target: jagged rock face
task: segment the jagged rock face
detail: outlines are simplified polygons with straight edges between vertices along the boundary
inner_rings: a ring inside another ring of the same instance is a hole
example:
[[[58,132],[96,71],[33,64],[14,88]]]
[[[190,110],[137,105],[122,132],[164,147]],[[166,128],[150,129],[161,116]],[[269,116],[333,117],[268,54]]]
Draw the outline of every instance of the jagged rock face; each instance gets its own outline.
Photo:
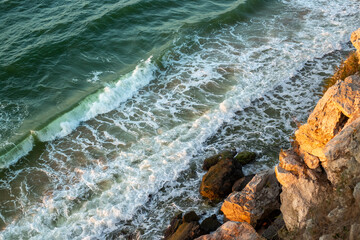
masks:
[[[278,197],[280,193],[280,186],[276,178],[273,170],[269,170],[256,174],[241,192],[234,192],[229,195],[225,200],[221,208],[221,210],[224,214],[226,218],[232,221],[246,222],[252,225],[252,226],[256,226],[256,223],[261,219],[267,217],[273,210],[279,209],[280,203]]]
[[[330,185],[322,177],[319,173],[307,167],[300,157],[294,151],[285,151],[280,153],[280,163],[275,169],[276,177],[282,186],[281,201],[281,205],[280,209],[283,214],[283,217],[287,227],[290,230],[301,229],[306,225],[307,217],[310,210],[313,206],[317,206],[324,203],[328,193],[330,190]]]
[[[204,235],[198,238],[195,239],[198,240],[220,240],[218,239],[227,240],[266,240],[259,235],[257,233],[253,227],[247,223],[243,222],[238,222],[228,221],[219,228],[213,233],[212,234]]]
[[[275,168],[276,177],[282,186],[281,201],[281,209],[286,226],[290,231],[305,229],[303,237],[309,238],[309,229],[315,226],[316,218],[326,219],[331,225],[342,221],[346,218],[351,218],[352,212],[358,211],[358,205],[353,203],[360,201],[360,187],[354,187],[360,180],[360,77],[359,73],[347,78],[343,81],[339,81],[324,94],[309,117],[307,123],[301,126],[295,133],[295,143],[293,148],[280,153],[280,163]],[[353,33],[351,41],[360,53],[360,29]],[[329,204],[336,202],[336,207]]]

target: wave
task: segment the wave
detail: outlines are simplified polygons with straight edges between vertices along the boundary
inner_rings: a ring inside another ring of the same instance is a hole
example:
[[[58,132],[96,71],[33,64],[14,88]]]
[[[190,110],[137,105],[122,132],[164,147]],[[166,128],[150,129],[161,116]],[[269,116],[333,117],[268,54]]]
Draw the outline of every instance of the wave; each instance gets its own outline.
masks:
[[[31,151],[35,143],[35,139],[44,142],[49,141],[66,136],[74,130],[81,122],[86,121],[97,116],[97,115],[109,112],[115,108],[121,103],[132,97],[141,88],[147,85],[154,77],[156,67],[152,61],[150,56],[146,61],[142,61],[133,71],[123,76],[113,85],[110,84],[103,89],[89,96],[82,101],[75,107],[51,122],[41,129],[37,130],[32,130],[8,151],[0,156],[0,168],[5,168],[14,163]]]

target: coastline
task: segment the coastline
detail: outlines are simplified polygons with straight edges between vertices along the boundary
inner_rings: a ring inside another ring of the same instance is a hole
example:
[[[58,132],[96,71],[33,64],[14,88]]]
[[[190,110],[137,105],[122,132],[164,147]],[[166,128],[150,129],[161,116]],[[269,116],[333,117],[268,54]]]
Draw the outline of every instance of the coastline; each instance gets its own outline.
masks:
[[[172,221],[165,235],[165,239],[196,239],[200,240],[211,239],[320,239],[325,240],[338,238],[356,240],[359,234],[360,224],[357,220],[360,212],[360,163],[358,150],[360,143],[357,136],[360,123],[360,28],[352,33],[351,41],[357,51],[342,63],[333,78],[333,85],[328,88],[309,117],[306,124],[300,126],[296,132],[294,138],[293,146],[289,149],[280,152],[280,162],[275,166],[275,170],[267,170],[250,177],[246,181],[243,174],[233,172],[252,160],[246,161],[238,165],[237,153],[226,152],[216,155],[211,158],[205,159],[203,168],[209,172],[204,175],[200,188],[200,194],[211,200],[218,201],[224,198],[221,209],[225,223],[216,229],[217,223],[205,233],[204,223],[211,225],[208,219],[200,224],[197,216],[190,219],[178,215]],[[224,194],[224,186],[233,186],[231,191]],[[233,169],[224,172],[228,165],[235,165]],[[219,177],[216,181],[210,179],[211,186],[207,184],[209,177],[214,178]],[[242,188],[236,188],[242,183]]]

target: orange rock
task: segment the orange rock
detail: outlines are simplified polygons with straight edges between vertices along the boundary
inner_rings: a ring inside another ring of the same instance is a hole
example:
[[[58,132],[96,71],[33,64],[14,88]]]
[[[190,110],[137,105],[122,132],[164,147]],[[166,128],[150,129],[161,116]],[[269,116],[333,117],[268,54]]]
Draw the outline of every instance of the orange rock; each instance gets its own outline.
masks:
[[[226,218],[232,221],[246,222],[254,226],[256,225],[257,221],[264,218],[274,210],[279,209],[280,203],[278,199],[280,192],[280,186],[275,176],[274,170],[268,170],[257,174],[252,179],[241,192],[234,192],[229,195],[225,200],[221,208],[221,210]]]
[[[200,187],[200,194],[205,197],[209,198],[211,200],[219,200],[227,196],[231,192],[234,182],[244,176],[242,171],[241,164],[236,161],[229,159],[223,159],[215,165],[211,167],[207,173],[203,176],[202,181]]]
[[[225,223],[213,233],[212,234],[204,235],[198,238],[195,239],[198,240],[249,240],[266,240],[260,236],[255,230],[252,226],[247,223],[243,222],[239,222],[229,221]]]

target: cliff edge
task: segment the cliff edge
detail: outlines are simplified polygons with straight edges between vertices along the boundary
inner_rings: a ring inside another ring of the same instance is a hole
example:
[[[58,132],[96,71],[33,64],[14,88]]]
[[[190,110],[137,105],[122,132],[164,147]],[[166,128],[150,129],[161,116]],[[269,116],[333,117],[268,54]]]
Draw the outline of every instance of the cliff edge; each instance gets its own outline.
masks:
[[[340,80],[327,90],[309,117],[306,124],[302,125],[295,133],[293,148],[281,152],[279,157],[280,161],[275,168],[276,177],[282,186],[281,201],[281,209],[288,233],[288,238],[301,239],[360,239],[360,112],[360,76],[359,72],[342,80]],[[351,41],[357,50],[356,55],[360,57],[360,28],[351,34]]]

